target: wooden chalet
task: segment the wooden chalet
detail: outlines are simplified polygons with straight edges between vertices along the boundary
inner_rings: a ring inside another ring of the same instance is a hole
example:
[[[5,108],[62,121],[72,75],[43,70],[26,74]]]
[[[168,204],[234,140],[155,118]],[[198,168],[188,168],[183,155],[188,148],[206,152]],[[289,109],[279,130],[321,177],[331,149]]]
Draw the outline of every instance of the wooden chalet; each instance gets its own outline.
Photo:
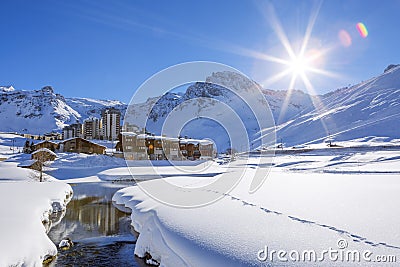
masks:
[[[138,134],[130,132],[122,132],[119,143],[117,145],[118,151],[124,152],[124,157],[129,160],[139,160],[143,159],[158,160],[194,160],[202,158],[203,159],[212,159],[215,152],[213,141],[205,140],[200,140],[184,138],[173,138],[162,136],[157,136],[145,134]]]
[[[59,144],[54,142],[48,141],[46,140],[33,145],[33,151],[37,151],[37,150],[45,148],[50,150],[54,152],[55,151],[59,149]]]
[[[72,138],[65,140],[62,142],[60,142],[60,150],[64,152],[82,153],[89,154],[105,154],[106,147],[87,140],[79,137],[75,137],[77,138]]]
[[[55,153],[52,151],[46,148],[42,148],[38,150],[37,150],[32,153],[31,158],[33,160],[37,160],[41,162],[52,161],[54,161],[56,158],[57,157]]]

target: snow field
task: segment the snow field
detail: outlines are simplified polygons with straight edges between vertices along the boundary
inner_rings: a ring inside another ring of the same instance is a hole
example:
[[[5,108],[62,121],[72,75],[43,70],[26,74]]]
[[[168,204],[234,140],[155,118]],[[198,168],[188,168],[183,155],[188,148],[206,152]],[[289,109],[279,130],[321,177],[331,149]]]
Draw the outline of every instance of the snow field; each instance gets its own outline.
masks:
[[[71,187],[67,184],[59,182],[51,182],[11,181],[0,181],[0,211],[2,215],[0,222],[0,266],[42,266],[43,261],[47,255],[53,256],[57,254],[57,248],[53,242],[49,239],[42,221],[49,221],[49,215],[54,212],[54,207],[60,207],[64,210],[69,200],[72,193]]]
[[[132,210],[132,224],[140,234],[136,245],[135,254],[143,257],[147,251],[162,266],[266,266],[267,262],[273,266],[366,266],[382,266],[383,263],[331,261],[327,258],[322,262],[293,261],[287,262],[271,261],[261,262],[256,254],[266,246],[271,250],[297,251],[314,250],[318,253],[329,248],[338,249],[338,242],[346,242],[348,250],[371,251],[373,255],[394,255],[400,260],[400,234],[397,229],[400,222],[400,217],[397,212],[400,201],[398,194],[400,187],[400,180],[397,174],[389,171],[399,169],[400,161],[396,151],[382,151],[378,152],[356,153],[341,156],[327,153],[276,156],[275,165],[263,186],[254,194],[247,193],[252,179],[251,175],[243,178],[237,187],[228,193],[214,192],[223,196],[221,200],[210,205],[193,209],[174,208],[155,201],[135,186],[122,189],[112,197],[116,204],[124,205]],[[360,164],[370,173],[355,174],[349,171]],[[330,164],[337,164],[337,173],[325,173],[321,171]],[[170,177],[173,182],[186,186],[188,177]],[[192,183],[195,178],[199,184],[206,183],[209,178],[189,177]],[[294,170],[293,166],[301,166],[303,170]],[[158,183],[157,179],[143,183]],[[381,169],[387,169],[388,173],[380,173]]]

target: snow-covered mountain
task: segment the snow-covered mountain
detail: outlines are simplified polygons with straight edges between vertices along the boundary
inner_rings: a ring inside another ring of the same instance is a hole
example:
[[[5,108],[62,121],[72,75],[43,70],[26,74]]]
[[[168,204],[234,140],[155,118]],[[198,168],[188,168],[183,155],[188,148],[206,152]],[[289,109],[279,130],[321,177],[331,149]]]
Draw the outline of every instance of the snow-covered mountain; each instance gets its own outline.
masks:
[[[389,140],[400,138],[400,131],[398,127],[400,123],[400,65],[391,65],[385,69],[383,74],[354,86],[339,89],[324,95],[317,96],[308,94],[298,90],[282,91],[263,89],[258,85],[261,90],[271,109],[277,127],[270,128],[269,132],[276,130],[276,138],[289,146],[315,142],[323,142],[327,137],[338,141],[364,138],[367,140],[372,139]],[[235,108],[235,101],[234,95],[219,84],[232,89],[245,90],[254,84],[234,73],[226,72],[214,73],[206,79],[206,83],[196,83],[188,87],[185,92],[169,92],[158,98],[152,98],[145,102],[128,109],[133,120],[141,121],[150,118],[145,128],[151,132],[158,134],[167,115],[176,107],[182,103],[196,97],[209,97],[226,103],[232,107],[245,124],[248,134],[254,140],[258,138],[259,134],[250,110],[246,109],[242,110]],[[228,137],[224,129],[211,120],[192,121],[182,129],[181,134],[197,138],[209,137],[216,141],[224,149],[229,147]],[[149,109],[154,105],[153,110]]]
[[[299,114],[296,118],[288,121],[278,126],[277,137],[282,138],[284,143],[291,145],[316,142],[323,142],[327,137],[339,141],[359,139],[376,139],[389,141],[400,138],[400,65],[390,65],[382,74],[369,80],[354,86],[340,89],[319,97],[319,103],[308,112],[303,114]]]
[[[400,65],[389,65],[383,74],[354,86],[342,88],[321,96],[314,96],[297,90],[279,91],[264,89],[239,75],[231,72],[215,72],[203,82],[189,85],[186,90],[171,91],[159,97],[148,98],[147,102],[131,105],[128,110],[129,121],[147,122],[146,129],[158,135],[165,119],[176,107],[185,108],[184,103],[199,97],[204,97],[225,103],[231,107],[244,123],[247,132],[252,140],[256,140],[261,136],[257,123],[250,109],[245,107],[239,98],[226,87],[235,90],[248,90],[254,86],[261,90],[270,107],[277,128],[271,127],[268,131],[276,131],[276,137],[288,146],[324,141],[328,137],[338,141],[360,139],[386,138],[387,140],[400,139],[399,127],[400,123]],[[16,90],[11,86],[2,86],[0,90],[0,131],[10,131],[36,133],[41,134],[54,130],[59,130],[64,126],[91,116],[99,117],[104,107],[117,107],[124,115],[127,105],[119,101],[99,100],[84,98],[65,98],[59,94],[54,93],[53,88],[48,86],[38,90],[30,91]],[[216,122],[198,116],[182,128],[180,134],[195,138],[211,138],[218,143],[220,152],[230,146],[226,129]],[[212,110],[214,104],[210,103],[201,106],[196,103],[198,110],[191,108],[193,118],[202,112],[214,112],[217,120],[225,121],[229,119],[227,115]],[[251,147],[257,147],[256,141]]]
[[[264,89],[254,81],[251,81],[244,77],[236,73],[228,72],[216,72],[206,79],[206,82],[217,84],[219,84],[237,91],[243,90],[243,88],[249,88],[255,85],[262,91],[267,101],[270,108],[276,124],[279,124],[287,121],[310,108],[317,97],[303,92],[299,90],[292,90],[289,94],[287,90],[278,90]],[[281,112],[283,107],[286,112]]]
[[[100,118],[101,114],[101,110],[107,107],[113,107],[121,111],[121,116],[123,117],[126,110],[127,105],[121,101],[115,100],[99,100],[87,98],[78,98],[65,98],[66,104],[76,111],[81,115],[81,120],[90,117],[95,117]]]
[[[28,91],[24,90],[16,90],[11,86],[0,87],[0,131],[37,134],[42,134],[53,131],[59,131],[65,126],[79,121],[81,122],[90,116],[101,117],[101,110],[106,107],[114,107],[120,109],[123,115],[126,108],[125,104],[119,101],[101,100],[96,100],[84,98],[65,98],[61,95],[54,92],[53,88],[49,86],[44,87],[39,90]]]
[[[168,136],[175,135],[170,132],[161,130],[166,119],[173,110],[177,108],[184,113],[192,113],[192,120],[181,129],[180,135],[195,138],[211,138],[216,142],[219,151],[223,151],[230,147],[228,131],[232,140],[239,137],[232,136],[240,133],[234,129],[231,133],[225,128],[233,126],[228,122],[233,121],[234,117],[230,112],[224,112],[216,110],[216,106],[218,102],[222,102],[231,108],[245,126],[248,135],[252,141],[250,145],[254,150],[259,144],[260,128],[251,108],[244,103],[242,99],[235,94],[235,92],[245,92],[245,94],[250,94],[254,93],[254,89],[262,91],[260,96],[265,98],[269,104],[272,114],[273,119],[266,114],[261,120],[266,120],[266,124],[273,126],[273,120],[285,122],[296,117],[299,114],[311,108],[315,97],[298,90],[293,90],[287,100],[287,91],[278,91],[262,89],[260,85],[251,81],[239,74],[231,72],[217,72],[206,78],[206,82],[199,82],[189,85],[185,91],[176,91],[172,90],[157,98],[149,98],[147,102],[133,105],[128,108],[128,112],[126,118],[127,122],[138,125],[143,125],[147,117],[146,130],[157,135],[162,133]],[[217,101],[206,103],[200,99],[198,102],[191,102],[190,100],[206,97]],[[204,114],[210,115],[214,120],[205,118]],[[281,112],[285,102],[285,113]],[[176,125],[176,127],[181,127],[184,125]],[[223,124],[224,121],[229,123]]]

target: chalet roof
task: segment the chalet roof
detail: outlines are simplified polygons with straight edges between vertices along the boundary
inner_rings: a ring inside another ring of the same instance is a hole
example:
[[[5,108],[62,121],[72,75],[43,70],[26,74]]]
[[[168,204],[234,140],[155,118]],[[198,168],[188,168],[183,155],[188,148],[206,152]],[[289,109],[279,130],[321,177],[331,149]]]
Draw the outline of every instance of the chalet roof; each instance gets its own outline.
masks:
[[[213,142],[209,140],[205,139],[201,140],[199,140],[200,142],[200,144],[205,145],[209,145],[213,144]]]
[[[122,132],[122,135],[127,136],[135,136],[139,139],[164,140],[173,141],[174,141],[178,142],[182,144],[192,144],[196,145],[199,144],[204,145],[208,145],[213,144],[213,142],[209,140],[205,139],[198,139],[184,138],[170,137],[155,135],[142,134],[138,134],[133,132]]]
[[[57,155],[52,151],[46,148],[42,148],[38,150],[37,150],[32,153],[32,155],[34,155],[41,152],[45,152],[55,156]]]
[[[89,143],[93,145],[99,146],[105,148],[107,147],[94,142],[88,140],[80,137],[74,137],[72,138],[66,139],[60,142],[61,143],[63,144],[67,142],[80,139],[81,140],[85,142]]]
[[[30,167],[36,162],[38,161],[34,159],[30,159],[32,160],[26,160],[18,164],[18,167],[27,168],[25,167]]]
[[[122,132],[120,133],[124,136],[136,136],[139,134],[132,132]]]
[[[50,143],[55,145],[59,145],[58,144],[57,142],[53,142],[48,140],[44,140],[44,141],[39,142],[35,144],[34,145],[34,146],[45,143]]]
[[[147,135],[145,134],[141,134],[137,135],[137,138],[142,139],[148,138],[147,137]]]
[[[179,142],[179,139],[178,138],[170,137],[163,137],[162,139],[169,141],[172,141]]]

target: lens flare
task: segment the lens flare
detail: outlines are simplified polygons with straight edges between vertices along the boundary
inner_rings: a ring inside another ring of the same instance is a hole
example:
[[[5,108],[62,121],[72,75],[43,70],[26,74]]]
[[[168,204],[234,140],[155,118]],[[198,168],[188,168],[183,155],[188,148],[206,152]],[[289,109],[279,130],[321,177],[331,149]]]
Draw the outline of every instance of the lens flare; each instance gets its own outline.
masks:
[[[363,24],[365,23],[360,22],[358,23],[357,23],[356,27],[358,31],[361,36],[361,37],[366,38],[368,35],[368,31],[365,25]]]
[[[340,30],[338,34],[338,35],[340,41],[343,46],[347,47],[351,46],[352,42],[352,40],[350,34],[345,30]]]

